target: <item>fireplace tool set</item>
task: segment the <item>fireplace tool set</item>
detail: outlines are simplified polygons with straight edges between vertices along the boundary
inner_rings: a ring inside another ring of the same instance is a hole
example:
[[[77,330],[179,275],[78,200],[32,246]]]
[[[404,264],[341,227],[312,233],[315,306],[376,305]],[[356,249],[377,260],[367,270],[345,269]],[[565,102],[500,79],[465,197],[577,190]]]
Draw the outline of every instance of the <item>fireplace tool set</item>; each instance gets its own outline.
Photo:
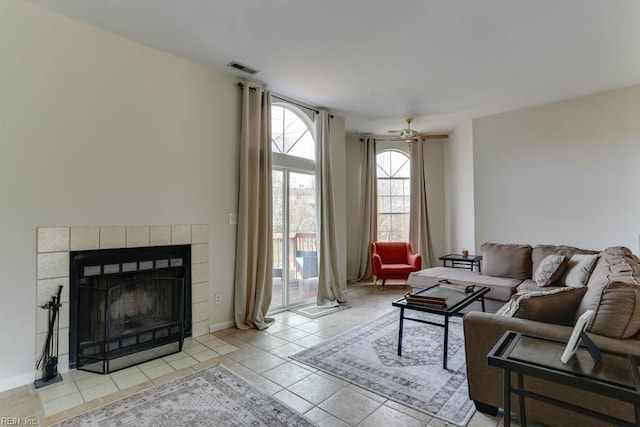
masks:
[[[36,363],[36,368],[42,370],[42,378],[35,381],[35,387],[40,388],[44,386],[62,381],[62,377],[58,372],[59,336],[59,321],[58,316],[61,305],[61,294],[63,286],[59,286],[57,294],[53,296],[50,301],[40,307],[48,310],[48,332],[42,352]]]

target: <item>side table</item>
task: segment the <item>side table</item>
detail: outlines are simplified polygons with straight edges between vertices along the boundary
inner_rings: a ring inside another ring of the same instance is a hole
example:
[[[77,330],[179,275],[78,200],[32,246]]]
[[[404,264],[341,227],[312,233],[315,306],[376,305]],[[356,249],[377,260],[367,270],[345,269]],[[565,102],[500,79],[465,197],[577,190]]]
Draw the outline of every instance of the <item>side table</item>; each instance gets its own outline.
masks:
[[[637,426],[640,421],[640,371],[638,367],[639,356],[602,351],[602,362],[595,363],[589,353],[584,347],[580,347],[567,365],[561,362],[560,357],[566,344],[548,339],[507,331],[488,354],[488,364],[504,370],[504,427],[510,427],[511,393],[517,394],[519,401],[521,425],[526,427],[526,417],[525,398],[537,400],[613,424],[620,426]],[[635,424],[618,418],[527,390],[523,379],[524,375],[535,377],[627,402],[634,406]],[[517,386],[511,386],[511,372],[517,373]]]
[[[461,268],[468,269],[473,271],[475,266],[477,266],[480,273],[481,271],[481,265],[482,255],[467,255],[466,257],[460,254],[448,254],[443,256],[439,257],[439,260],[443,261],[443,266],[445,267],[449,266],[446,264],[450,263],[449,267],[456,268]]]

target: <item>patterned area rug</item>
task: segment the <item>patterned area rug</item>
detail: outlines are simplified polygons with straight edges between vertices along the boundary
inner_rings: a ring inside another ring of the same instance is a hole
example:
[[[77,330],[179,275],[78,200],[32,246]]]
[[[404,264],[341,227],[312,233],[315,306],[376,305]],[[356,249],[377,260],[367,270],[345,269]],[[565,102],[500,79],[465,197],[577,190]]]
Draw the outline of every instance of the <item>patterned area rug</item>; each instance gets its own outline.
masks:
[[[316,425],[274,398],[261,392],[220,365],[212,367],[143,391],[126,398],[92,410],[56,425],[65,426],[88,425],[86,426],[193,426],[285,426],[312,426]]]
[[[476,410],[468,395],[463,334],[461,318],[450,317],[448,370],[442,370],[443,328],[404,320],[402,356],[397,356],[399,310],[395,310],[367,324],[342,334],[290,357],[360,386],[388,398],[457,425],[465,425]],[[412,311],[406,315],[442,323],[443,317]]]

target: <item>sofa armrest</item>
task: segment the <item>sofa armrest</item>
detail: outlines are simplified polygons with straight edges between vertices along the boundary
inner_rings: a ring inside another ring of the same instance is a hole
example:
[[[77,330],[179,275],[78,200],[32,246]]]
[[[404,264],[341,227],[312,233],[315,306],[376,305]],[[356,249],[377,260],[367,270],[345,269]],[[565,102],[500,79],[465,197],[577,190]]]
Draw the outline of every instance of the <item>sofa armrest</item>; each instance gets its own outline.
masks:
[[[372,256],[372,266],[373,274],[377,277],[381,276],[382,270],[382,261],[380,255],[376,253],[375,252]]]
[[[469,391],[469,395],[472,400],[488,405],[499,408],[503,406],[503,370],[488,365],[487,355],[504,333],[509,330],[566,342],[571,334],[573,327],[557,325],[518,318],[508,317],[487,313],[473,311],[466,314],[463,320]],[[597,335],[589,334],[596,345],[602,350],[619,352],[640,355],[640,341],[633,339],[616,339]],[[576,404],[588,402],[592,399],[609,407],[612,413],[622,410],[626,412],[630,408],[621,408],[612,403],[604,403],[604,399],[600,395],[582,396],[574,390],[569,391],[555,384],[551,394],[571,394]],[[545,414],[537,413],[532,418],[545,422],[550,420],[545,418]],[[527,403],[527,413],[531,407]],[[517,409],[517,401],[513,404]],[[533,403],[532,408],[537,405]]]
[[[410,254],[408,258],[408,264],[413,266],[417,269],[415,270],[420,270],[421,268],[422,262],[422,258],[420,254]]]

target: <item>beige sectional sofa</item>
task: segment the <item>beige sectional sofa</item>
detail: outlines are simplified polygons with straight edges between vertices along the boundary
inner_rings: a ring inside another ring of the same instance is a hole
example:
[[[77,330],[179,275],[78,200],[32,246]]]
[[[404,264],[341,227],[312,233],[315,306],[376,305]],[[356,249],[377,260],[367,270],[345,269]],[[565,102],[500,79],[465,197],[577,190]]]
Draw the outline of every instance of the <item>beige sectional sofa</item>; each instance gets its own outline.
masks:
[[[522,245],[483,244],[483,274],[467,271],[440,267],[424,270],[409,278],[409,283],[415,286],[423,286],[443,278],[462,280],[490,286],[488,297],[508,302],[497,313],[469,312],[464,317],[465,346],[470,397],[481,411],[494,412],[503,405],[502,370],[487,365],[487,354],[506,331],[511,330],[566,342],[571,334],[575,320],[588,309],[595,312],[587,330],[594,343],[602,350],[640,355],[640,260],[625,247],[611,247],[599,252],[565,246],[541,245],[534,247]],[[569,387],[525,376],[526,389],[559,399],[634,422],[634,411],[630,404]],[[537,401],[527,399],[527,416],[540,422],[554,426],[580,425],[581,426],[604,425],[589,417]],[[572,261],[571,268],[564,267],[564,273],[542,288],[538,285],[536,273],[544,259],[553,254],[563,255],[566,262]],[[512,399],[512,411],[518,412],[518,399]]]

